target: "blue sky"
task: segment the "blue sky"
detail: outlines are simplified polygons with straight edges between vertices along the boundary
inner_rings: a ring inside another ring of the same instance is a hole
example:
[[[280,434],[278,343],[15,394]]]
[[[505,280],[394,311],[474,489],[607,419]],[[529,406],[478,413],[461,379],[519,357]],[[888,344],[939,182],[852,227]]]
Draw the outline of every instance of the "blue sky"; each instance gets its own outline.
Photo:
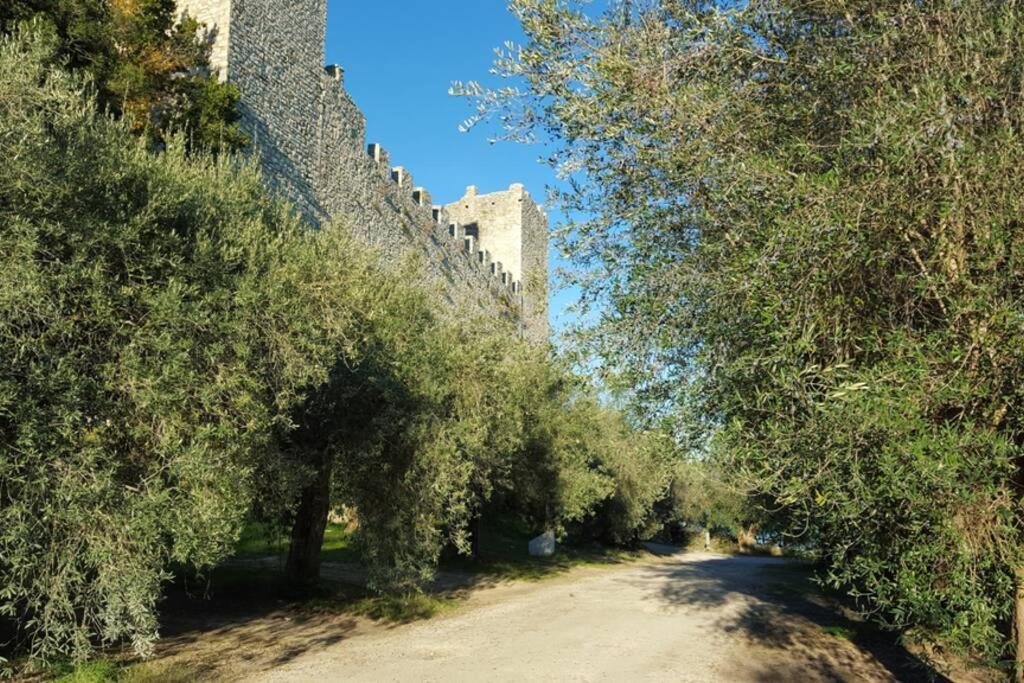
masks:
[[[519,43],[522,35],[516,20],[507,10],[505,0],[379,0],[375,2],[329,0],[326,62],[340,64],[345,70],[346,88],[367,117],[367,142],[377,142],[390,152],[392,164],[406,166],[418,184],[428,189],[436,203],[449,203],[461,197],[467,185],[477,185],[482,193],[503,190],[513,183],[523,183],[539,203],[545,202],[545,188],[557,181],[550,167],[537,162],[544,149],[510,143],[489,144],[488,139],[495,129],[484,127],[460,134],[457,126],[473,112],[467,101],[447,95],[452,80],[496,84],[489,72],[495,49],[509,39]],[[556,331],[562,327],[564,308],[577,297],[573,291],[556,292],[553,280],[550,287],[552,323]],[[559,260],[552,250],[549,260],[552,275]],[[560,216],[548,211],[553,226]]]

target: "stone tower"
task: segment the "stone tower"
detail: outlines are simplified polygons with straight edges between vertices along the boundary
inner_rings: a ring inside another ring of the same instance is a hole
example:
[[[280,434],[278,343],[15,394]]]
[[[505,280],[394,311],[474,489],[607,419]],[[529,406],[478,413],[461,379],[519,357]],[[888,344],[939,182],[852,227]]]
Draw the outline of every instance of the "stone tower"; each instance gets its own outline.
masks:
[[[548,339],[547,296],[547,219],[520,184],[507,191],[478,196],[473,188],[462,200],[446,207],[432,206],[428,190],[416,186],[408,169],[390,166],[388,153],[378,144],[366,145],[364,116],[344,88],[344,71],[338,66],[324,66],[327,0],[178,0],[179,9],[203,23],[212,44],[211,62],[221,78],[239,87],[242,124],[251,138],[269,186],[293,203],[314,227],[330,222],[346,224],[353,234],[371,245],[384,259],[402,263],[409,254],[424,262],[423,286],[437,290],[452,306],[453,313],[483,311],[518,320],[524,337],[540,343]],[[409,102],[411,112],[419,103]]]
[[[482,248],[487,250],[492,260],[500,265],[514,283],[518,281],[523,303],[522,320],[526,336],[535,339],[546,339],[549,334],[547,295],[548,270],[547,263],[548,230],[546,216],[521,184],[514,184],[506,191],[479,195],[476,186],[468,187],[464,197],[445,207],[450,221],[460,224],[466,235],[475,237]]]

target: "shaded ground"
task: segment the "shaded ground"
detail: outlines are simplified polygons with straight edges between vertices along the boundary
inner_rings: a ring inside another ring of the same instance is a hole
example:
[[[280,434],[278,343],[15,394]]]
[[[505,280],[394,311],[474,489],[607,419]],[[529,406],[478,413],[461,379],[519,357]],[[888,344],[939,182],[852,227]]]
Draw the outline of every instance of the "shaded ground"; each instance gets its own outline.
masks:
[[[154,665],[169,678],[280,681],[332,680],[365,681],[575,680],[580,681],[927,681],[929,669],[892,641],[838,615],[804,589],[805,571],[798,565],[781,559],[690,554],[603,567],[581,567],[544,583],[504,582],[468,577],[464,601],[427,621],[390,626],[358,615],[281,605],[277,608],[240,604],[233,610],[217,604],[218,619],[189,623],[188,615],[172,616],[170,636],[161,644],[161,659]]]

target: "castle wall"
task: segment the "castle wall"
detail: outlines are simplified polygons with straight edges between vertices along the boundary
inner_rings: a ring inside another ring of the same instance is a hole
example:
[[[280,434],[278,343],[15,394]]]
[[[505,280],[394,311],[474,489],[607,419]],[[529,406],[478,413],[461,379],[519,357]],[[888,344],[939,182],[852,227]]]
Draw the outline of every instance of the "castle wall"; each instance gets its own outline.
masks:
[[[222,77],[240,87],[242,122],[260,156],[265,177],[274,190],[292,202],[315,227],[329,220],[342,223],[392,261],[415,255],[426,269],[424,286],[436,289],[454,306],[453,311],[478,311],[518,318],[525,323],[524,311],[539,311],[536,303],[524,302],[519,273],[538,267],[513,241],[531,236],[547,244],[546,220],[540,232],[521,232],[527,225],[513,226],[517,206],[520,220],[525,216],[524,204],[530,204],[537,216],[542,216],[521,188],[503,210],[510,224],[476,240],[451,223],[445,209],[432,206],[428,192],[414,186],[412,176],[403,168],[392,169],[382,148],[365,145],[365,118],[344,90],[342,69],[323,66],[326,29],[326,0],[179,0],[179,7],[206,24],[213,43],[211,61]],[[546,317],[543,325],[536,321],[522,326],[528,337],[540,340],[548,338]],[[531,296],[542,298],[546,316],[546,264],[542,286],[528,287]],[[512,273],[503,270],[489,249],[500,252]]]
[[[213,43],[210,58],[211,67],[216,71],[222,80],[227,80],[228,50],[230,43],[231,9],[231,3],[224,0],[178,0],[178,7],[179,11],[187,14],[206,26],[207,38]]]
[[[319,119],[322,74],[326,32],[326,0],[234,0],[232,6],[227,78],[239,87],[243,95],[240,104],[244,126],[260,153],[266,177],[316,224],[324,217],[316,203],[315,183],[317,179]]]
[[[521,233],[523,194],[522,185],[515,185],[507,192],[501,192],[479,195],[476,187],[470,187],[463,198],[445,207],[451,220],[459,222],[469,231],[475,231],[482,243],[487,245],[493,259],[501,263],[505,271],[509,272],[514,280],[519,281],[522,277],[522,254]]]
[[[225,78],[239,87],[243,95],[239,104],[244,127],[260,154],[264,175],[274,188],[291,201],[316,225],[326,217],[316,204],[315,183],[317,179],[319,118],[326,31],[326,0],[179,0],[179,8],[206,24],[209,36],[213,41],[211,64]]]
[[[548,250],[549,236],[547,215],[527,196],[527,200],[523,201],[522,236],[522,263],[523,271],[521,291],[523,299],[523,307],[521,314],[527,338],[539,342],[548,341],[550,334],[550,324],[548,302]]]
[[[468,245],[460,230],[456,235],[445,212],[432,206],[427,190],[414,186],[412,175],[404,169],[390,167],[387,153],[378,146],[365,145],[365,119],[343,88],[339,77],[328,73],[323,76],[321,149],[318,201],[326,214],[348,225],[352,231],[393,260],[417,254],[425,267],[427,280],[425,286],[437,288],[445,299],[459,310],[484,310],[503,315],[519,317],[520,298],[512,289],[510,280],[503,280],[491,270],[489,261],[481,255],[474,240]]]

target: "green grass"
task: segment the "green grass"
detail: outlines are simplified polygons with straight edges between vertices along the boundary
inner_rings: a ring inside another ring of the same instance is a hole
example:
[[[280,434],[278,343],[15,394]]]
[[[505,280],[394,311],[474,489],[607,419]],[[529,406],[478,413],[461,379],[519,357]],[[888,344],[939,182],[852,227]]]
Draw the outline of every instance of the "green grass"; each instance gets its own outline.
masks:
[[[358,562],[360,557],[355,545],[353,537],[347,530],[345,526],[336,524],[328,524],[325,533],[321,551],[321,561],[326,562]]]
[[[835,637],[847,640],[854,640],[858,635],[856,630],[842,625],[827,625],[822,627],[822,630],[826,633]]]
[[[574,567],[607,564],[628,561],[640,556],[640,552],[610,548],[594,543],[560,543],[554,557],[546,558],[531,557],[528,553],[528,541],[538,533],[514,517],[503,516],[487,521],[483,529],[480,558],[475,560],[462,556],[448,558],[441,563],[440,569],[484,576],[491,579],[533,581],[565,572]],[[283,529],[266,524],[252,523],[245,528],[236,548],[235,556],[238,560],[274,557],[284,559],[287,553],[288,537]],[[321,554],[321,562],[348,563],[359,563],[361,559],[353,537],[343,524],[327,524]],[[243,583],[250,570],[233,567],[221,567],[211,575],[220,583]],[[280,577],[267,576],[272,583]]]
[[[366,617],[378,621],[393,624],[403,624],[432,618],[440,613],[457,607],[461,601],[454,597],[445,597],[422,593],[413,593],[406,595],[369,595],[353,600],[347,599],[339,604],[334,599],[313,601],[310,606],[314,609],[318,608]]]
[[[236,546],[235,556],[239,558],[252,558],[282,555],[288,551],[288,535],[282,528],[267,524],[254,522],[246,525]]]
[[[77,665],[69,663],[60,663],[50,666],[45,677],[57,683],[191,683],[201,679],[201,673],[185,665],[156,662],[129,663],[123,660],[107,658],[99,658]]]
[[[235,558],[246,560],[277,558],[280,562],[263,564],[228,563],[212,570],[196,584],[187,584],[191,595],[206,595],[225,600],[216,609],[246,607],[283,599],[294,610],[360,616],[390,624],[402,624],[431,618],[462,605],[465,594],[461,592],[435,594],[375,595],[363,587],[324,580],[313,592],[295,593],[285,579],[283,568],[288,546],[287,534],[283,530],[263,524],[250,524],[245,528],[236,548]],[[548,558],[530,557],[527,543],[537,533],[514,518],[501,517],[487,522],[481,536],[481,557],[477,560],[459,556],[442,561],[440,571],[457,571],[488,581],[536,581],[561,574],[575,567],[626,562],[641,557],[644,553],[604,547],[597,544],[559,543],[555,556]],[[182,666],[158,662],[131,663],[128,659],[101,658],[79,666],[67,664],[50,670],[47,677],[65,683],[184,683],[202,679],[201,673]],[[343,525],[329,524],[326,530],[321,557],[323,562],[360,562],[354,540]],[[209,603],[195,604],[186,601],[180,609],[210,609]]]
[[[504,516],[488,521],[483,528],[480,559],[475,560],[462,556],[445,559],[439,569],[477,575],[497,580],[517,580],[534,581],[562,573],[578,566],[607,564],[626,561],[638,557],[641,553],[626,550],[609,548],[596,544],[559,543],[555,557],[547,558],[530,557],[528,553],[528,541],[538,534],[514,517]],[[282,559],[286,556],[288,545],[287,533],[282,529],[265,524],[253,523],[246,527],[236,548],[235,558],[250,559],[274,557]],[[321,554],[321,562],[360,563],[360,557],[353,538],[344,525],[327,524]],[[211,575],[219,585],[244,584],[253,570],[235,567],[221,567]],[[281,578],[263,571],[268,584],[276,584]]]
[[[279,527],[263,523],[250,523],[244,529],[235,551],[235,558],[248,559],[270,557],[285,557],[288,551],[289,539],[287,531]],[[359,562],[359,557],[353,538],[344,525],[329,523],[325,530],[321,559],[326,562]]]
[[[60,683],[104,683],[118,680],[122,666],[110,659],[97,659],[88,662],[76,665],[64,662],[54,664],[49,668],[48,677]]]

